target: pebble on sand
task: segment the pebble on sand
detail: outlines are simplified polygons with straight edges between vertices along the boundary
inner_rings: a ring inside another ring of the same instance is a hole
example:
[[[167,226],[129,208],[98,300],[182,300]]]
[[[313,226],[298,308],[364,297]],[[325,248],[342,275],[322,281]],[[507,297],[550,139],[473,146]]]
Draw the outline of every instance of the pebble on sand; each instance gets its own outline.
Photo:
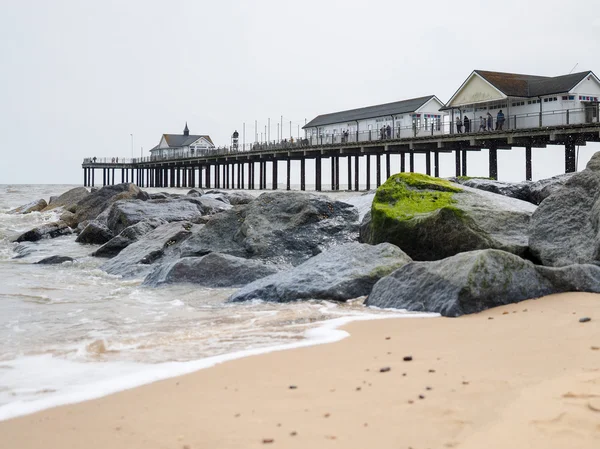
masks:
[[[583,317],[578,320],[580,321],[578,322],[583,323],[591,321],[591,318],[590,317]]]
[[[262,441],[263,444],[267,444],[274,443],[274,439],[270,438],[264,438]]]
[[[389,367],[383,367],[379,370],[381,373],[388,372],[392,369]]]
[[[412,361],[413,359],[413,357],[411,356],[405,356],[403,359],[403,361]]]

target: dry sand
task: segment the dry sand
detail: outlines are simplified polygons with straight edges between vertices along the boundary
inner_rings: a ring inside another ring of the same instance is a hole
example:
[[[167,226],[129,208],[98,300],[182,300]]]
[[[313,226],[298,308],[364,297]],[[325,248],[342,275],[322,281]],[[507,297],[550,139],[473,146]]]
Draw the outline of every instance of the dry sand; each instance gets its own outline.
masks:
[[[505,448],[576,449],[600,447],[600,294],[563,294],[494,309],[480,314],[458,318],[398,319],[353,323],[345,327],[352,336],[337,343],[268,354],[229,362],[206,370],[75,405],[60,407],[0,423],[0,447],[10,449],[47,448],[51,449],[86,448],[136,449],[161,448],[188,449],[209,448],[405,448],[422,449],[457,448],[484,449]],[[592,317],[591,322],[579,323],[580,317]],[[412,356],[412,361],[403,361],[404,356]]]

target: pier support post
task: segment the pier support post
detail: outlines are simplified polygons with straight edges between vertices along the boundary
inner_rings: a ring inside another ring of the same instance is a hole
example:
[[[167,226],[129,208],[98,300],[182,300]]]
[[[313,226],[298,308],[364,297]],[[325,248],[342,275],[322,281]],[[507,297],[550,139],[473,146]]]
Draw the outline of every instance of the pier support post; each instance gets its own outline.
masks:
[[[125,169],[123,168],[121,168],[121,183],[124,183],[125,181]]]
[[[409,168],[411,173],[414,173],[415,170],[414,165],[414,153],[412,150],[409,154]]]
[[[83,171],[84,178],[83,182],[83,186],[86,187],[87,187],[87,168],[84,168]]]
[[[335,189],[335,157],[333,156],[332,155],[330,159],[331,183],[331,190],[334,191]]]
[[[391,155],[390,153],[386,153],[386,180],[390,178],[391,174]]]
[[[462,174],[463,176],[467,176],[467,151],[468,150],[464,149],[462,151]]]
[[[352,169],[351,156],[347,156],[347,178],[348,180],[347,187],[348,185],[347,190],[350,191],[352,190]]]
[[[426,174],[429,176],[431,176],[431,153],[430,151],[426,151],[425,155],[426,157]]]
[[[114,185],[115,183],[115,168],[112,168],[112,184],[110,185]]]
[[[436,151],[434,153],[434,176],[439,178],[439,153],[440,152]]]
[[[335,190],[338,191],[339,191],[339,187],[340,183],[339,178],[339,156],[335,156]]]
[[[355,191],[359,191],[359,155],[357,155],[353,158],[355,158],[354,180],[354,183]]]
[[[497,180],[498,175],[497,158],[497,146],[494,142],[490,144],[489,153],[489,178],[495,180]]]
[[[376,185],[378,188],[381,184],[381,156],[382,155],[378,154],[376,156]]]
[[[92,168],[91,171],[91,186],[94,187],[95,185],[95,169]]]
[[[277,191],[278,187],[278,162],[275,158],[272,162],[272,189]]]
[[[366,190],[370,190],[370,177],[371,173],[370,166],[370,159],[371,159],[369,154],[367,154],[366,157]]]
[[[322,159],[320,154],[319,154],[315,156],[315,190],[317,191],[321,191],[322,189],[322,180],[321,165]]]
[[[460,177],[461,175],[461,151],[460,149],[456,149],[455,152],[455,175],[456,177]]]
[[[286,190],[291,190],[291,159],[288,157],[286,160],[286,172],[287,170],[286,179]]]
[[[301,190],[304,191],[305,191],[306,187],[305,180],[305,159],[303,156],[301,160],[300,159],[301,165],[301,171],[300,175],[301,179]]]
[[[405,172],[405,159],[406,153],[402,152],[400,154],[400,172],[403,173]]]
[[[107,169],[103,168],[103,186],[106,186],[106,170]]]
[[[565,144],[565,173],[571,173],[576,171],[576,161],[575,155],[576,155],[574,139],[569,135],[567,141]]]

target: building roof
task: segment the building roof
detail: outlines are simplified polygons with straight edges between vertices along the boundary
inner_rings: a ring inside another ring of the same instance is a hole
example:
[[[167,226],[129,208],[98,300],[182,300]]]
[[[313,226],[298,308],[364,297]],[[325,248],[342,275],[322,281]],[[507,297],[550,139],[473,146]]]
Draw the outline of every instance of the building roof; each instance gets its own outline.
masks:
[[[533,97],[568,92],[583,80],[591,72],[588,71],[553,77],[538,76],[498,72],[475,70],[474,73],[476,73],[507,96],[522,97]]]
[[[431,95],[422,97],[384,104],[343,111],[320,115],[315,118],[306,124],[303,128],[310,128],[330,124],[347,122],[385,116],[414,112],[430,100],[436,95]]]
[[[204,138],[209,141],[211,145],[214,145],[212,141],[208,135],[190,135],[168,134],[163,134],[163,135],[169,147],[173,148],[174,147],[180,147],[187,146],[191,144],[200,138]]]

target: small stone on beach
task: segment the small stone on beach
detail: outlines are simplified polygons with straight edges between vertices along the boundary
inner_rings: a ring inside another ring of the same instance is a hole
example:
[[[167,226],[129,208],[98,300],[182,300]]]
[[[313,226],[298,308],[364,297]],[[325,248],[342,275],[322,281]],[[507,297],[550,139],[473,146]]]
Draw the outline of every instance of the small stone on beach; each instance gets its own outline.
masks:
[[[392,369],[389,367],[383,367],[379,370],[381,373],[388,372]]]
[[[270,438],[266,438],[262,440],[262,442],[263,444],[267,444],[274,443],[274,439]]]
[[[290,436],[296,436],[297,434],[297,432],[296,431],[292,431],[291,433],[290,431]]]
[[[419,399],[425,399],[425,396],[423,395],[419,395]]]
[[[590,317],[583,317],[578,320],[580,321],[578,322],[583,323],[591,321],[591,318]]]
[[[297,386],[295,385],[291,385],[290,384],[289,389],[297,389]]]
[[[591,350],[600,350],[600,347],[598,346],[591,346]]]
[[[428,373],[429,372],[430,373],[434,373],[437,372],[433,369],[429,369]]]
[[[387,337],[384,339],[389,340],[391,339],[391,337]]]
[[[404,358],[403,356],[403,361],[412,361],[413,359],[413,357],[411,356],[405,356]]]

